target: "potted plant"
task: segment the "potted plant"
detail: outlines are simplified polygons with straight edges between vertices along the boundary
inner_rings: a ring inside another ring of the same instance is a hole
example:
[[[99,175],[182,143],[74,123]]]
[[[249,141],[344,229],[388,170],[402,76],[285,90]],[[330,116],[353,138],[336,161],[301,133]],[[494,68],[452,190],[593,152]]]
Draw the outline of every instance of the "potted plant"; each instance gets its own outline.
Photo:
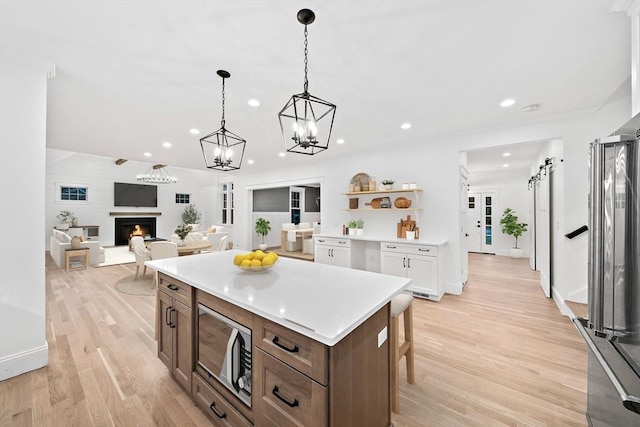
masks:
[[[192,226],[187,224],[179,224],[174,231],[175,234],[179,237],[180,241],[178,244],[182,246],[185,245],[184,239],[192,229]]]
[[[58,227],[62,229],[67,229],[71,226],[72,226],[74,221],[76,221],[76,217],[75,216],[72,212],[67,210],[62,210],[57,216],[57,218],[63,226],[64,227]]]
[[[518,222],[518,217],[515,213],[515,211],[510,208],[506,208],[503,213],[500,223],[502,233],[515,237],[515,247],[511,248],[510,251],[511,256],[518,258],[522,256],[522,249],[518,247],[518,237],[522,236],[527,229],[528,224]]]
[[[201,218],[201,214],[193,204],[189,204],[184,210],[182,214],[182,220],[185,225],[192,224],[198,224]]]
[[[265,242],[265,238],[271,230],[270,222],[262,217],[258,217],[255,224],[255,229],[256,233],[262,237],[262,241],[259,246],[262,251],[266,250],[267,246]]]
[[[364,231],[363,226],[364,228],[364,224],[363,220],[357,220],[356,223],[356,233],[358,236],[362,236]]]
[[[385,190],[392,190],[394,182],[394,180],[386,179],[381,182],[384,187]]]
[[[348,230],[348,234],[350,235],[354,235],[356,234],[357,222],[354,220],[352,220],[347,223]]]

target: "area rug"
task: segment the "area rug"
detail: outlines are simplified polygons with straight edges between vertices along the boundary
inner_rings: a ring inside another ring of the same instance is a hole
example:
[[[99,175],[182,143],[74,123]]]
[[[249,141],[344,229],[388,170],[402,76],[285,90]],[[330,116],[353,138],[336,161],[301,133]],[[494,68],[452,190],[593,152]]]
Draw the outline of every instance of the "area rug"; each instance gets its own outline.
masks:
[[[134,295],[154,296],[156,292],[156,288],[153,282],[153,273],[144,276],[140,275],[137,280],[134,281],[135,275],[126,276],[115,283],[115,289],[123,293]]]
[[[127,244],[122,246],[111,247],[105,248],[105,262],[98,264],[97,267],[108,266],[135,262],[135,256],[133,252],[129,250]]]

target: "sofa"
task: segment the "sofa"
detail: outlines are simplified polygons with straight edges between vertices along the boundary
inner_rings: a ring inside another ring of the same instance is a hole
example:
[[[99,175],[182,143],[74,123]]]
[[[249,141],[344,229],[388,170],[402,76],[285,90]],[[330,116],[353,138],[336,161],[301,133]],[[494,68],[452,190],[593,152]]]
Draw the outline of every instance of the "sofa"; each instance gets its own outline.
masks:
[[[65,270],[65,249],[71,248],[71,236],[67,233],[60,230],[54,229],[50,239],[50,254],[56,265],[61,269]],[[81,246],[89,248],[89,265],[96,265],[105,261],[105,250],[100,246],[100,242],[96,241],[83,241]]]

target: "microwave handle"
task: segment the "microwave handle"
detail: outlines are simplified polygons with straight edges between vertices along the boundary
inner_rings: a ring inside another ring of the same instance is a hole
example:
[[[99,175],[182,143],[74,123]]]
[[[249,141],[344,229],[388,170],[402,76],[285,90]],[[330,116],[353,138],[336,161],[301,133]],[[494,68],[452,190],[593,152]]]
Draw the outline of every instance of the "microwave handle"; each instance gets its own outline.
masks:
[[[227,363],[226,367],[227,369],[227,380],[233,384],[235,379],[233,377],[233,349],[238,339],[239,332],[237,328],[233,328],[231,334],[227,343],[226,357]]]

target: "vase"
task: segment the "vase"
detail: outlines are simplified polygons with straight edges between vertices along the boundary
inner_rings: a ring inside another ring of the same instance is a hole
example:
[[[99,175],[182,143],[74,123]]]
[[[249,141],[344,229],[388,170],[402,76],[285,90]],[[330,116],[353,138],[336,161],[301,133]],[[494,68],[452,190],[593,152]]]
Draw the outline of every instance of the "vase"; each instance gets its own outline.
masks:
[[[184,239],[179,239],[176,243],[177,246],[186,246],[186,241],[185,243]]]
[[[259,245],[259,249],[263,251],[265,251],[267,248],[267,244],[265,243],[260,243]]]
[[[70,245],[72,249],[76,249],[80,248],[82,243],[82,238],[81,240],[80,236],[75,236],[71,238]]]

